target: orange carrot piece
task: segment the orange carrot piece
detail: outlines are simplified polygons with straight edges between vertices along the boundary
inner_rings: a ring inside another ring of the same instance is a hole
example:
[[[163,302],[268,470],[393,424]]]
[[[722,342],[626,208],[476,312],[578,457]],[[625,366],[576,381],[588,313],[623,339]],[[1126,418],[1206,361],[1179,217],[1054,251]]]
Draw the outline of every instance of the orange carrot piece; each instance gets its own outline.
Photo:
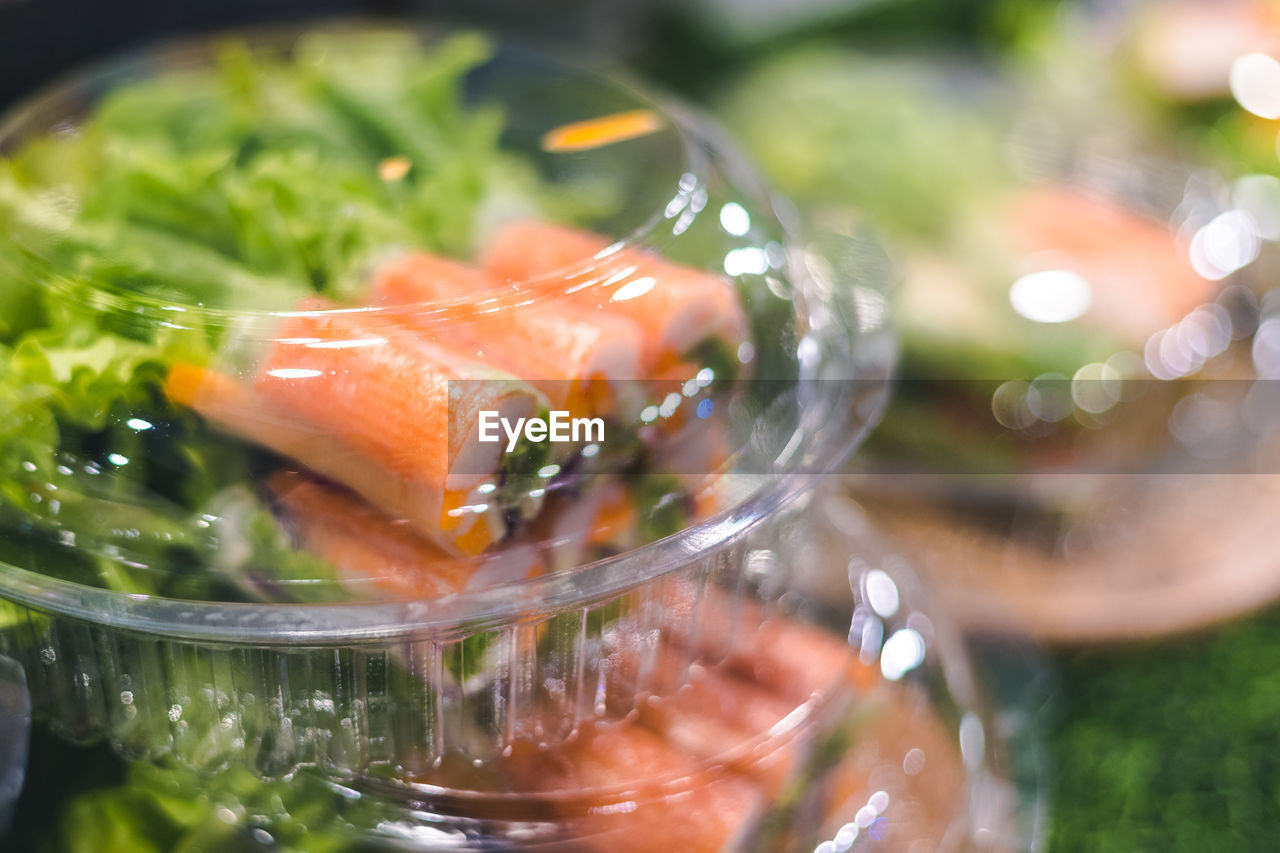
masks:
[[[542,140],[542,148],[549,152],[574,152],[588,150],[650,134],[660,129],[663,125],[661,117],[651,110],[638,109],[608,115],[563,125],[546,133]]]

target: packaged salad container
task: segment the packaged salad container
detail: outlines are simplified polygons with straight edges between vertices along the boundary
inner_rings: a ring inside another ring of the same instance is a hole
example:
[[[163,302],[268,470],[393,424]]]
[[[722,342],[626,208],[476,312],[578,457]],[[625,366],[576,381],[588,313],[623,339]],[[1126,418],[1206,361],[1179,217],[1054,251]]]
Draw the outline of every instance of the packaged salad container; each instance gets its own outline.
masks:
[[[1267,530],[1276,505],[1274,372],[1267,320],[1277,257],[1270,224],[1277,208],[1261,175],[1234,182],[1197,165],[1184,146],[1090,88],[1084,98],[1050,73],[1014,76],[964,60],[858,56],[849,52],[808,50],[766,65],[725,99],[724,113],[786,190],[821,211],[829,231],[857,235],[863,215],[882,228],[898,274],[890,300],[903,347],[894,396],[883,423],[854,462],[855,488],[870,515],[936,583],[959,618],[972,628],[1069,642],[1166,634],[1211,623],[1274,599],[1280,553]],[[749,107],[760,99],[787,105],[765,121]]]
[[[0,644],[39,723],[76,742],[106,738],[156,798],[214,797],[240,840],[318,850],[309,833],[330,817],[340,844],[438,849],[791,849],[968,845],[1007,840],[978,698],[959,650],[883,571],[849,563],[853,540],[831,568],[854,579],[848,600],[817,602],[794,581],[806,564],[797,543],[823,523],[802,509],[818,479],[841,462],[879,412],[891,356],[882,303],[868,281],[824,278],[787,215],[710,126],[630,85],[471,36],[341,26],[152,49],[74,77],[15,110],[0,127],[2,473],[0,485]]]

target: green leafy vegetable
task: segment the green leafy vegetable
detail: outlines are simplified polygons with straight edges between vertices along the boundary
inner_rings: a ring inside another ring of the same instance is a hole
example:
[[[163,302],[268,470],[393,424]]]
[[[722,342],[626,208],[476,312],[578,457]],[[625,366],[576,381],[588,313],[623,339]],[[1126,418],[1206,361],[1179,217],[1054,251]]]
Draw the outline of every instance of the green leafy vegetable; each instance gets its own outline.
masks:
[[[688,502],[688,497],[677,478],[671,475],[653,474],[639,474],[634,478],[635,504],[643,514],[640,522],[642,541],[654,541],[676,533],[684,527],[692,515]]]
[[[208,778],[174,767],[135,762],[129,765],[125,783],[89,790],[68,801],[58,822],[58,832],[41,839],[48,853],[133,853],[147,851],[184,853],[236,851],[281,851],[285,853],[334,853],[361,847],[347,821],[362,814],[371,826],[377,824],[377,805],[358,798],[344,797],[320,779],[303,771],[287,782],[263,782],[244,770],[229,770]]]
[[[424,49],[415,35],[378,33],[306,35],[288,50],[252,53],[238,41],[219,46],[213,66],[181,68],[116,87],[77,125],[28,141],[0,170],[0,445],[0,559],[79,581],[147,594],[223,595],[290,591],[308,599],[333,596],[331,567],[296,552],[250,484],[271,458],[213,431],[196,414],[169,403],[162,386],[170,363],[208,364],[228,333],[216,315],[200,316],[198,307],[261,310],[291,309],[311,293],[342,299],[363,288],[368,268],[386,254],[410,246],[456,254],[470,253],[484,204],[495,194],[536,208],[537,183],[525,166],[498,149],[503,117],[496,109],[464,103],[462,78],[490,55],[486,40],[463,35]],[[240,530],[218,514],[230,508]],[[308,577],[318,585],[281,584]]]

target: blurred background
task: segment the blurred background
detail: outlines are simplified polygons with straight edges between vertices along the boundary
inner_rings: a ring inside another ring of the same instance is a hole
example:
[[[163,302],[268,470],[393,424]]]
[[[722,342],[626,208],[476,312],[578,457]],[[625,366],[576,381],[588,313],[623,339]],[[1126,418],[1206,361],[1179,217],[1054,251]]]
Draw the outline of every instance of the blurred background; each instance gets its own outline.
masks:
[[[892,409],[846,481],[878,537],[925,573],[972,639],[992,691],[1037,745],[1018,758],[1044,795],[1043,850],[1270,850],[1280,835],[1280,657],[1280,541],[1271,528],[1280,501],[1271,432],[1278,420],[1269,384],[1280,376],[1280,306],[1273,297],[1280,232],[1280,4],[1271,0],[1096,0],[749,0],[478,2],[246,0],[172,3],[155,0],[0,0],[0,108],[87,61],[162,38],[307,16],[405,16],[493,30],[579,57],[605,58],[698,105],[719,120],[796,206],[839,279],[876,263],[892,266],[902,374]],[[105,748],[71,748],[37,734],[28,781],[6,849],[136,849],[75,834],[76,820],[108,803],[93,796],[122,783],[124,770]],[[158,827],[196,819],[176,812],[152,815]]]

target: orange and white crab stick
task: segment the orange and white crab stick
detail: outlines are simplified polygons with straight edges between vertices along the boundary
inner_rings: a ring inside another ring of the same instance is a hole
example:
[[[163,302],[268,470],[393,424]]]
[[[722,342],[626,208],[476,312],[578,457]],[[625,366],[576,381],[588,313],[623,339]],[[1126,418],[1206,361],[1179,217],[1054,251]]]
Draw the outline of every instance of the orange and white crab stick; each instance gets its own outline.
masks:
[[[675,853],[718,853],[728,847],[764,803],[763,791],[755,781],[722,767],[712,767],[633,721],[584,726],[572,741],[550,750],[522,746],[509,757],[504,769],[519,788],[556,795],[561,819],[573,826],[576,833],[590,840],[591,849],[621,853],[649,853],[666,850]]]
[[[639,378],[643,342],[639,326],[624,317],[585,311],[554,297],[540,300],[518,297],[486,273],[467,265],[425,252],[411,252],[394,259],[377,270],[371,294],[374,305],[403,307],[397,318],[416,329],[445,338],[466,355],[512,373],[543,391],[553,404],[575,413],[605,414],[617,390],[608,384]],[[430,303],[450,302],[464,310],[438,313],[429,310]]]
[[[442,346],[424,342],[409,329],[386,323],[370,324],[354,313],[333,311],[328,303],[312,300],[280,324],[276,337],[248,385],[211,370],[180,364],[171,369],[166,385],[170,398],[192,408],[222,428],[297,460],[314,472],[344,484],[385,512],[407,521],[451,554],[477,554],[505,535],[505,520],[497,507],[473,497],[474,489],[496,478],[504,457],[501,443],[481,443],[477,423],[480,411],[495,411],[510,419],[529,417],[546,407],[545,398],[530,386],[488,366],[478,364]]]
[[[649,252],[630,248],[610,250],[611,241],[595,234],[543,223],[525,221],[508,224],[497,233],[482,256],[482,268],[499,279],[567,291],[567,298],[583,308],[629,319],[640,327],[643,337],[642,366],[649,379],[682,360],[704,342],[716,339],[735,354],[748,337],[747,319],[733,283],[710,273],[670,263]]]
[[[532,547],[505,548],[482,558],[460,558],[447,554],[412,528],[385,515],[346,490],[297,473],[281,472],[270,478],[267,485],[290,530],[298,537],[300,547],[332,564],[343,586],[359,597],[406,600],[433,599],[491,583],[517,580],[541,573],[541,563]]]

